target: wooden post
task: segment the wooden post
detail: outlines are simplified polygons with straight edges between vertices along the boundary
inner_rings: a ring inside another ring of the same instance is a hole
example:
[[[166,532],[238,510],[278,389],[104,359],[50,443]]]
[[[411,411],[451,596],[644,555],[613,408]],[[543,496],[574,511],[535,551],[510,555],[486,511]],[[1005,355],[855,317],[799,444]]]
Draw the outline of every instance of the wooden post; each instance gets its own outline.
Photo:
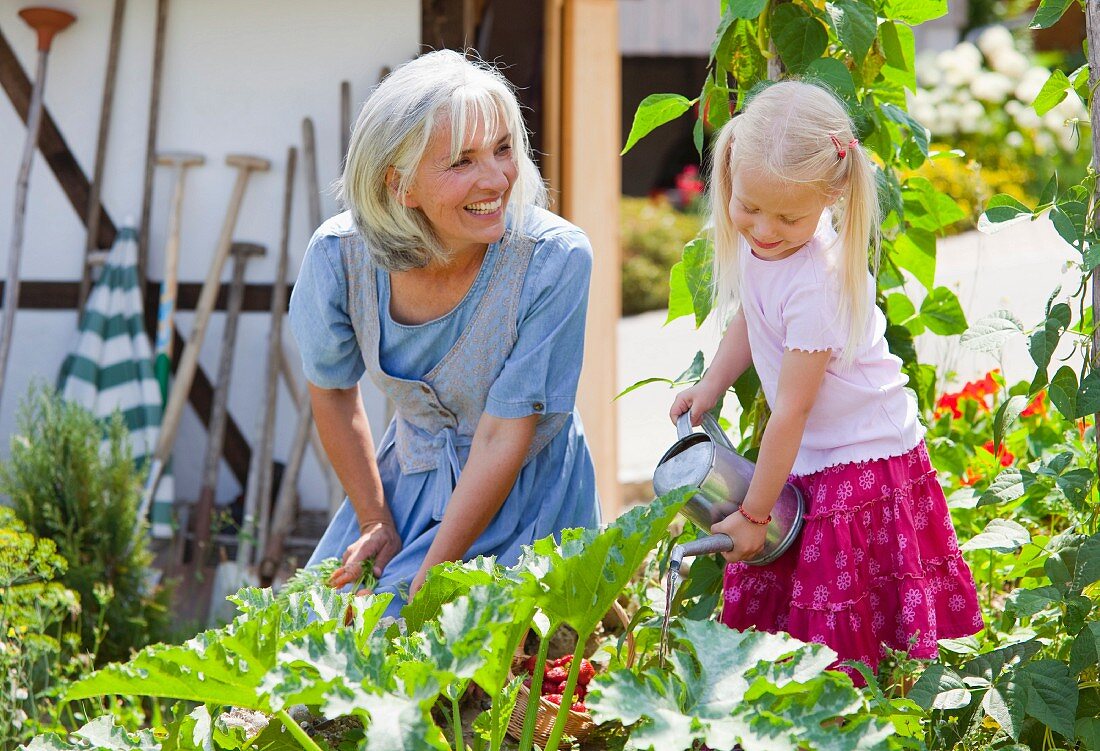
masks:
[[[619,225],[621,182],[620,138],[621,72],[618,44],[618,0],[547,0],[548,10],[560,7],[560,126],[556,134],[558,142],[549,141],[547,151],[559,153],[560,213],[586,231],[595,252],[588,312],[584,368],[581,377],[578,404],[595,463],[597,484],[605,520],[615,519],[621,509],[621,492],[618,477],[617,387],[617,329],[621,308],[621,255]],[[547,66],[548,82],[557,71]],[[548,34],[556,24],[547,23]]]
[[[1091,94],[1090,121],[1095,125],[1100,119],[1100,93],[1097,88],[1100,84],[1100,6],[1095,2],[1086,3],[1085,19],[1089,69],[1089,90]],[[1097,311],[1100,311],[1100,269],[1094,269],[1091,274],[1092,288],[1092,301],[1095,321]],[[1091,227],[1095,228],[1100,222],[1100,186],[1096,186],[1090,199]],[[1091,364],[1094,369],[1100,366],[1100,329],[1094,329],[1091,345]],[[1100,129],[1092,127],[1092,165],[1094,169],[1100,166]],[[1096,441],[1100,450],[1100,414],[1094,414],[1094,424],[1097,433]],[[1100,472],[1100,454],[1098,454],[1097,467]],[[1094,511],[1093,520],[1097,517]]]

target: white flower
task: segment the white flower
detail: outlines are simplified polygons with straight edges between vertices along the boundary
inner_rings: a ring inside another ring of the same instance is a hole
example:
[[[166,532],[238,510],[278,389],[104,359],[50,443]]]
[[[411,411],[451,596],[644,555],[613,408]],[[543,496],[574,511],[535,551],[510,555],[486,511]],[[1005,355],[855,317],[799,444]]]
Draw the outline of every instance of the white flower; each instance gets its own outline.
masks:
[[[1034,111],[1031,107],[1026,106],[1013,117],[1019,127],[1029,130],[1036,130],[1040,128],[1042,124],[1042,120]]]
[[[959,131],[969,133],[980,131],[983,123],[988,121],[985,110],[981,104],[975,101],[971,101],[961,106],[958,113]]]
[[[995,25],[987,28],[980,34],[977,40],[977,47],[988,57],[1007,50],[1015,50],[1015,43],[1010,31],[1005,26]]]
[[[972,44],[964,41],[951,50],[942,51],[937,57],[937,62],[943,72],[944,80],[951,85],[960,86],[967,85],[981,70],[982,56],[979,50]]]
[[[979,100],[996,104],[1003,102],[1013,89],[1015,84],[1006,76],[995,72],[982,72],[975,77],[971,84],[970,90],[974,97]]]
[[[1023,136],[1019,132],[1014,130],[1008,133],[1005,137],[1005,144],[1013,148],[1019,148],[1024,144],[1025,140]]]
[[[937,63],[937,56],[934,52],[928,51],[923,51],[916,56],[915,65],[915,70],[917,81],[920,87],[925,88],[931,88],[939,84],[942,79],[941,69]]]
[[[1023,75],[1029,67],[1029,63],[1025,55],[1013,49],[1001,51],[989,57],[990,68],[1011,78],[1016,79]]]

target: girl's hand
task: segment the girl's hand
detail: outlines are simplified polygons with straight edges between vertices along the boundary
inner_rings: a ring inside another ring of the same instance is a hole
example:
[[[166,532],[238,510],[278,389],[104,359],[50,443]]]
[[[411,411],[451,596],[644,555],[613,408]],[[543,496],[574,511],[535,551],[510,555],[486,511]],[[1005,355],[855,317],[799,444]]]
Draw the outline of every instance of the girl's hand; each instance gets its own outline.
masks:
[[[734,512],[725,519],[712,525],[712,533],[723,533],[729,535],[733,542],[733,550],[722,554],[728,563],[732,563],[753,558],[760,553],[765,544],[768,525],[759,525],[751,522],[738,512]]]
[[[342,557],[342,566],[334,571],[327,583],[334,588],[340,588],[358,581],[362,574],[363,563],[370,559],[374,560],[374,575],[379,578],[388,562],[402,549],[402,542],[394,526],[387,522],[376,522],[365,527],[360,537],[347,548]]]
[[[690,411],[691,426],[697,426],[701,423],[703,415],[716,405],[722,392],[712,390],[702,380],[695,385],[681,392],[676,396],[670,411],[669,416],[674,424],[683,413]]]

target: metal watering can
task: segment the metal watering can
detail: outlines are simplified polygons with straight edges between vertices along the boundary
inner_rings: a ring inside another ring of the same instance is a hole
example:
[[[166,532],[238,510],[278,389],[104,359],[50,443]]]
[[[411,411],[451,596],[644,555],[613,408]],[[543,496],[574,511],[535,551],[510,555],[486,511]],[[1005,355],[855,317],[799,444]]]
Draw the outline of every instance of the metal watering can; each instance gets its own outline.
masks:
[[[709,533],[711,525],[736,512],[744,501],[755,467],[753,463],[739,455],[715,419],[709,414],[704,414],[702,422],[703,433],[693,433],[688,411],[677,419],[678,440],[662,457],[654,473],[653,488],[659,496],[686,485],[696,490],[681,510],[682,514]],[[764,547],[758,556],[745,562],[754,565],[763,565],[773,562],[795,543],[802,526],[805,503],[798,489],[788,482],[783,488],[771,513],[772,520],[768,525]],[[727,534],[716,534],[674,547],[671,553],[672,562],[677,570],[683,557],[733,550],[733,542]]]

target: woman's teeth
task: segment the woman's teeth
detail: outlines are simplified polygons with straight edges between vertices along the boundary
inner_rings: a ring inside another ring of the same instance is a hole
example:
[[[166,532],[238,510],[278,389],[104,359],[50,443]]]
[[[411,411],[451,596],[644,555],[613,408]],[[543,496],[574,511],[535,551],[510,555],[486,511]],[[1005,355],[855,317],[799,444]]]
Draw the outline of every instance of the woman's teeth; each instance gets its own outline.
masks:
[[[490,214],[496,212],[502,205],[502,199],[498,198],[497,200],[491,202],[487,202],[470,204],[464,207],[466,210],[476,214]]]

